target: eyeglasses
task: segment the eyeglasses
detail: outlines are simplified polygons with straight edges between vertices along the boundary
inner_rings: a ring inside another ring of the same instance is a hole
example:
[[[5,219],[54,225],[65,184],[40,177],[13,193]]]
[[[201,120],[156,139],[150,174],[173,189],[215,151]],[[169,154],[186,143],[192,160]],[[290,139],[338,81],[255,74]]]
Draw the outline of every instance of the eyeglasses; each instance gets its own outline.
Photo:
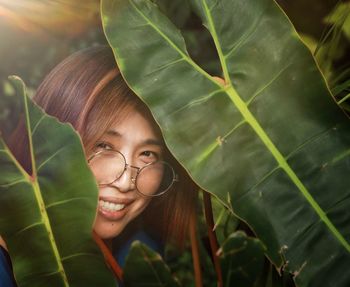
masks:
[[[145,196],[156,197],[154,196],[159,196],[167,192],[178,179],[174,170],[170,164],[164,161],[158,161],[146,164],[142,167],[138,167],[127,164],[125,157],[121,152],[113,150],[102,150],[104,151],[99,151],[92,155],[88,160],[88,162],[94,174],[97,181],[100,186],[110,185],[120,178],[128,168],[131,168],[131,180],[138,192]]]

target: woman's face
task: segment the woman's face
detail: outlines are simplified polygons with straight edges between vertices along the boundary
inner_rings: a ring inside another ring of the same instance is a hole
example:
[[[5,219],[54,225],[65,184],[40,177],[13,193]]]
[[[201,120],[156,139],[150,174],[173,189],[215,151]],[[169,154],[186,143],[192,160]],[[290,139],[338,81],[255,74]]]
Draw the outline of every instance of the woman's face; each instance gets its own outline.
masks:
[[[95,145],[95,152],[104,151],[108,154],[110,150],[118,151],[124,155],[127,164],[136,167],[142,167],[149,163],[162,159],[163,155],[163,145],[161,136],[150,118],[133,109],[126,118],[112,125]],[[95,219],[94,229],[99,236],[104,239],[110,239],[120,234],[123,229],[145,209],[150,202],[151,198],[141,195],[137,190],[132,178],[135,174],[135,169],[128,167],[120,177],[113,182],[109,184],[99,186],[99,201],[96,220]],[[90,166],[96,178],[100,178],[104,176],[101,168],[97,168],[92,159]],[[156,193],[156,185],[145,186],[149,190],[153,188]],[[103,169],[107,168],[111,165],[102,165]],[[158,179],[150,179],[150,182]]]

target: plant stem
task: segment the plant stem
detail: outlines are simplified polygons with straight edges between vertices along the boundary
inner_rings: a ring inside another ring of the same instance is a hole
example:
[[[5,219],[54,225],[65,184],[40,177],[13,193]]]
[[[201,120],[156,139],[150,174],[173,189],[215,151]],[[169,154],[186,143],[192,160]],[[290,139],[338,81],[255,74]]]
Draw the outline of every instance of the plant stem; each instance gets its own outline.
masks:
[[[104,256],[107,263],[110,267],[112,270],[114,274],[118,279],[121,283],[123,280],[123,273],[122,269],[116,261],[113,256],[111,252],[104,241],[99,237],[95,231],[93,231],[93,237],[95,241],[101,250]]]
[[[217,254],[219,247],[218,243],[214,229],[214,224],[212,207],[210,194],[205,191],[203,191],[203,195],[205,214],[207,225],[209,240],[212,254],[215,270],[217,275],[218,283],[217,287],[223,287],[223,281],[220,262],[219,263],[219,258]]]
[[[344,97],[339,101],[338,100],[338,104],[340,104],[347,100],[349,97],[350,99],[350,93]]]
[[[200,263],[199,249],[198,242],[196,234],[196,218],[194,213],[192,212],[190,220],[190,227],[189,225],[190,233],[191,246],[193,262],[195,277],[195,286],[198,287],[202,287],[203,285],[202,279],[202,275]]]

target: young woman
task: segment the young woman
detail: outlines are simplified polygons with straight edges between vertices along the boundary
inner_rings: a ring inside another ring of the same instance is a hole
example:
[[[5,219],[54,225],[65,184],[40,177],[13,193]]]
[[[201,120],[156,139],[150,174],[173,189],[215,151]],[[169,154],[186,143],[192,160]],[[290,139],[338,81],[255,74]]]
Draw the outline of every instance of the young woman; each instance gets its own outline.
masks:
[[[69,57],[57,66],[44,80],[37,91],[33,100],[49,114],[56,117],[62,122],[71,123],[81,136],[87,160],[99,186],[99,199],[94,229],[95,233],[107,243],[120,265],[124,265],[124,260],[133,239],[140,240],[155,250],[161,253],[166,242],[171,241],[179,246],[183,244],[188,229],[189,219],[195,208],[197,188],[183,169],[166,148],[160,129],[154,120],[147,106],[128,88],[115,64],[114,57],[109,47],[95,47],[78,52]],[[14,153],[28,171],[29,169],[26,150],[13,148]],[[13,137],[17,143],[22,133],[16,133]]]

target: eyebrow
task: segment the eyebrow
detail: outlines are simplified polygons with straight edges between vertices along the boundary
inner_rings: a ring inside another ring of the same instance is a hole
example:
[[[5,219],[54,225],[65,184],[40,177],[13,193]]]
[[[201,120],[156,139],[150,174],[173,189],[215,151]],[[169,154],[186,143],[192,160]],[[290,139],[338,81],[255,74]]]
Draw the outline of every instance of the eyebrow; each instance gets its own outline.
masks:
[[[151,138],[150,138],[141,142],[141,145],[155,145],[163,147],[164,145],[163,141]],[[106,134],[110,136],[117,137],[122,137],[122,134],[115,130],[107,130]]]
[[[108,135],[116,137],[121,137],[122,136],[118,131],[112,130],[107,130],[106,133]]]

